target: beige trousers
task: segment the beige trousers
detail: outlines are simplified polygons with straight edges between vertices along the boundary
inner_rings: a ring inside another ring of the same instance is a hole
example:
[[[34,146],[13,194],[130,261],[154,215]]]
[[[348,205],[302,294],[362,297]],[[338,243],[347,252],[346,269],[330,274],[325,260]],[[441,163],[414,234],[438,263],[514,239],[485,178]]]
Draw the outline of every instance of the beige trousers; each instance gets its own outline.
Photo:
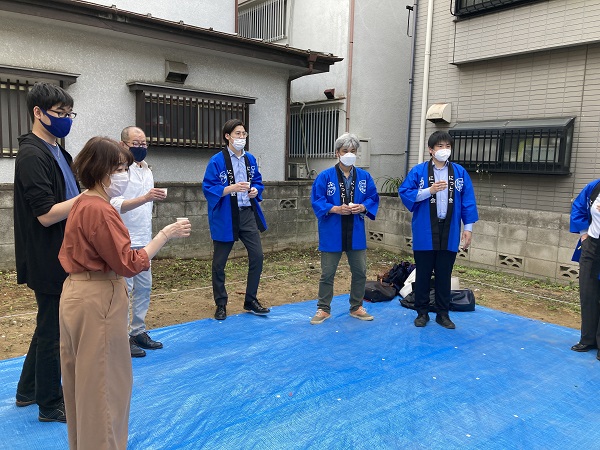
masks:
[[[59,310],[61,366],[70,450],[127,449],[128,423],[132,385],[132,368],[127,329],[128,313],[128,299],[126,281],[115,273],[86,272],[71,275],[64,281]]]

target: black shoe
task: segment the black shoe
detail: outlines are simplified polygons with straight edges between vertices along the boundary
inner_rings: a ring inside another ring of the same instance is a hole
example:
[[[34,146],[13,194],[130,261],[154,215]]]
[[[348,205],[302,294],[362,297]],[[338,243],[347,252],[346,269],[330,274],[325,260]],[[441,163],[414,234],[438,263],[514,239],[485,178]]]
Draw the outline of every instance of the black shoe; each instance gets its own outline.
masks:
[[[132,339],[131,336],[129,340],[130,345],[130,349],[131,357],[144,357],[146,356],[146,352],[141,348],[137,345],[135,343]]]
[[[131,341],[139,347],[146,349],[150,349],[152,350],[159,349],[163,348],[163,344],[161,342],[155,341],[151,339],[147,332],[143,332],[143,333],[130,337],[130,341]]]
[[[571,347],[571,350],[578,352],[587,352],[594,349],[597,349],[597,346],[592,344],[587,344],[577,343]]]
[[[226,305],[217,305],[216,311],[214,316],[216,320],[225,320],[227,316],[226,309]]]
[[[245,302],[244,305],[244,310],[245,310],[254,314],[259,315],[265,315],[269,313],[271,309],[265,308],[256,300],[252,300],[251,302]]]
[[[427,322],[430,320],[428,313],[419,313],[417,317],[414,321],[414,325],[417,327],[425,327]]]
[[[17,392],[16,395],[16,406],[19,407],[23,407],[31,405],[36,403],[36,401],[34,397],[34,395],[30,396],[24,395]]]
[[[64,403],[55,409],[45,410],[40,409],[38,419],[41,422],[58,422],[65,423],[67,422]]]
[[[452,322],[447,314],[437,314],[436,317],[436,322],[442,326],[443,327],[449,329],[454,329],[456,328],[454,323]]]

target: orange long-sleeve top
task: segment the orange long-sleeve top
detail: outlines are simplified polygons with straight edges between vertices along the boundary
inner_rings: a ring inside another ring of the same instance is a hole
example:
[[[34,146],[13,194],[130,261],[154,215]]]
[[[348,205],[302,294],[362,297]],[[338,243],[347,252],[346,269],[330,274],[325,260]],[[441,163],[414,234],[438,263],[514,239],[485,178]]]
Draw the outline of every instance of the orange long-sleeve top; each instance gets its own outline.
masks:
[[[125,277],[131,277],[150,267],[150,261],[145,250],[137,250],[131,249],[131,243],[128,231],[119,214],[109,202],[98,196],[84,194],[75,201],[67,220],[64,238],[59,254],[59,259],[62,266],[67,273],[80,273],[85,271],[112,272]]]

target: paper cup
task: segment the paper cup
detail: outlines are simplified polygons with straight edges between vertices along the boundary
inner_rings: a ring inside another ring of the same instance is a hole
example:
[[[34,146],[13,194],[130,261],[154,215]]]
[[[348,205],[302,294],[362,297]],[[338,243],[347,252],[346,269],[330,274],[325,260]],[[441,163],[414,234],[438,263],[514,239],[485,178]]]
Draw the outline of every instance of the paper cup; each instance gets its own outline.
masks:
[[[177,222],[189,220],[187,217],[177,217],[176,220]]]
[[[166,197],[167,195],[168,188],[157,188],[163,191],[165,195]]]

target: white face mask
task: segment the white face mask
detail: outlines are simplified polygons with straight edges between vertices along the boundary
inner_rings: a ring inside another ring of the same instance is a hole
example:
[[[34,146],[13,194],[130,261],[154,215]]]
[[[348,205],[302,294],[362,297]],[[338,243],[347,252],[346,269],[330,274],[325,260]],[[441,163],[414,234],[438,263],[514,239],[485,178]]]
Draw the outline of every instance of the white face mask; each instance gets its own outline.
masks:
[[[449,158],[451,154],[451,149],[440,149],[435,152],[433,156],[437,160],[441,162],[446,162]]]
[[[111,184],[107,187],[102,185],[107,195],[111,198],[118,197],[123,195],[128,185],[129,181],[129,172],[121,172],[119,173],[115,173],[110,175]]]
[[[234,139],[233,143],[233,147],[238,151],[240,151],[245,148],[246,143],[246,139],[244,138],[237,138],[239,139]]]
[[[347,167],[353,166],[355,164],[356,160],[356,154],[349,152],[339,157],[340,158],[340,162]]]

